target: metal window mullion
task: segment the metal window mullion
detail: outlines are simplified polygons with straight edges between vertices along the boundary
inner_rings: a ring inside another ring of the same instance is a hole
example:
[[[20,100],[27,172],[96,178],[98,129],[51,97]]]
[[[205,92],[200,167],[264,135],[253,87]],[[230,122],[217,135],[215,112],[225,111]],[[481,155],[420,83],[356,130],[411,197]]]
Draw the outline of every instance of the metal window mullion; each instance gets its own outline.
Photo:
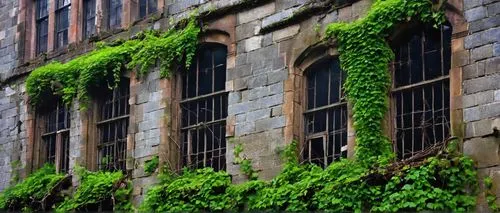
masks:
[[[328,141],[329,137],[329,112],[331,111],[327,110],[325,114],[326,114],[326,128],[325,126],[326,133],[323,139],[324,157],[324,164],[325,166],[328,165],[328,151],[329,145]],[[332,154],[334,155],[334,148]],[[333,115],[335,114],[334,112]],[[334,121],[333,122],[334,124]]]
[[[423,125],[425,122],[425,88],[426,84],[423,84],[421,88],[422,90],[422,100],[423,114],[421,118],[422,126],[422,134],[421,136],[422,150],[425,149],[425,132],[424,125]],[[424,43],[426,38],[425,35],[425,33],[423,33],[422,36],[423,40],[422,38],[420,43],[421,47],[421,53],[422,63],[422,77],[423,81],[426,81],[427,80],[426,76],[425,67],[425,47]]]

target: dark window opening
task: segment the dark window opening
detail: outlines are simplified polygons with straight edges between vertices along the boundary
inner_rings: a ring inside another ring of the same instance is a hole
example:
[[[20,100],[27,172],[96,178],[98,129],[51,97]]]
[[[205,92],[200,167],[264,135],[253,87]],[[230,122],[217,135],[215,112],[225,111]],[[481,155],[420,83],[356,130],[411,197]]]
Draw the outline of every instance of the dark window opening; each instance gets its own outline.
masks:
[[[449,25],[443,25],[438,29],[428,26],[420,26],[406,35],[393,49],[396,57],[393,66],[393,78],[392,97],[395,107],[393,120],[395,129],[394,134],[395,150],[399,159],[406,159],[427,148],[448,138],[450,134],[450,101],[449,72],[451,65],[451,36],[452,30]]]
[[[142,18],[157,11],[157,0],[139,0],[139,18]]]
[[[189,70],[183,74],[182,78],[183,82],[181,107],[182,109],[182,126],[181,130],[182,138],[182,156],[183,164],[195,168],[211,167],[217,171],[226,169],[226,146],[225,131],[228,101],[225,89],[227,46],[216,44],[205,44],[198,50],[196,59]]]
[[[70,17],[71,1],[69,0],[57,0],[56,3],[56,10],[55,12],[56,16],[56,20],[55,31],[56,29],[55,38],[55,48],[57,49],[66,46],[68,43],[68,34],[70,22]]]
[[[66,173],[69,169],[69,149],[70,113],[66,106],[60,101],[58,101],[55,108],[47,109],[40,109],[41,126],[42,152],[43,161],[47,163],[55,164],[58,171]]]
[[[99,140],[98,147],[98,164],[100,170],[117,171],[119,170],[126,171],[126,154],[127,136],[129,121],[129,116],[130,108],[128,100],[130,95],[129,86],[129,79],[122,79],[119,86],[106,94],[101,100],[99,110],[100,119],[97,123]]]
[[[83,30],[83,34],[84,38],[88,38],[95,34],[96,32],[95,24],[96,20],[96,0],[86,0],[84,3],[84,13]]]
[[[109,29],[113,29],[120,28],[121,26],[122,3],[122,0],[108,0],[108,27]]]
[[[48,36],[48,0],[37,0],[36,3],[36,53],[37,55],[41,53],[43,53],[47,51]]]
[[[303,160],[324,167],[336,160],[347,157],[347,103],[345,99],[342,86],[345,78],[345,73],[341,70],[338,59],[327,59],[319,62],[313,65],[306,71],[307,109],[304,114],[305,118],[305,142],[301,151]]]

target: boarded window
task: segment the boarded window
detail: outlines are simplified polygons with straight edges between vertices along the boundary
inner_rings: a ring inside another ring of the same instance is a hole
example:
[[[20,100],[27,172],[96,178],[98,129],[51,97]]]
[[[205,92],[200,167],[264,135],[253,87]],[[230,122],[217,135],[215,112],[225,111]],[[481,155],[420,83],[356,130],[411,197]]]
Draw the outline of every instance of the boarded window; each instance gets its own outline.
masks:
[[[84,3],[84,11],[83,30],[83,34],[84,38],[88,38],[95,34],[96,32],[95,24],[96,20],[96,0],[85,0]]]
[[[98,161],[99,169],[114,171],[119,170],[126,171],[126,154],[127,136],[129,121],[129,116],[130,108],[128,100],[129,100],[129,79],[122,79],[119,86],[107,94],[105,96],[99,103],[99,111],[100,119],[97,123],[99,140],[98,147]]]
[[[36,53],[37,55],[41,53],[43,53],[47,51],[48,36],[48,0],[37,0],[36,3]]]
[[[40,120],[41,138],[42,142],[41,147],[41,154],[42,162],[49,163],[56,165],[57,170],[61,172],[68,172],[69,166],[69,151],[70,115],[69,111],[60,100],[55,107],[40,109]]]
[[[56,12],[55,10],[56,18],[56,22],[55,27],[56,31],[55,36],[55,49],[60,48],[66,46],[68,43],[68,33],[70,22],[70,17],[71,1],[69,0],[56,0]]]
[[[341,70],[338,59],[328,59],[316,63],[306,70],[306,74],[307,80],[306,84],[307,109],[304,114],[305,118],[305,143],[302,150],[302,154],[303,160],[325,167],[335,160],[347,156],[347,104],[344,97],[342,86],[345,76],[344,72]]]
[[[139,17],[142,18],[149,14],[151,14],[157,11],[157,0],[139,0]]]
[[[418,27],[404,35],[400,43],[393,48],[396,57],[393,67],[393,76],[392,97],[394,108],[393,113],[395,149],[399,159],[409,158],[420,151],[438,142],[442,142],[449,137],[450,121],[450,103],[449,72],[451,64],[451,36],[452,30],[449,25],[444,25],[436,30],[431,26]]]
[[[120,28],[121,26],[122,3],[122,0],[110,0],[106,1],[108,2],[108,27],[110,29]]]
[[[227,113],[227,92],[225,91],[226,71],[226,62],[227,50],[226,46],[217,44],[205,44],[199,49],[190,69],[182,75],[183,83],[182,100],[180,105],[182,109],[182,158],[184,165],[195,168],[212,167],[217,171],[226,169],[226,150],[225,129]]]

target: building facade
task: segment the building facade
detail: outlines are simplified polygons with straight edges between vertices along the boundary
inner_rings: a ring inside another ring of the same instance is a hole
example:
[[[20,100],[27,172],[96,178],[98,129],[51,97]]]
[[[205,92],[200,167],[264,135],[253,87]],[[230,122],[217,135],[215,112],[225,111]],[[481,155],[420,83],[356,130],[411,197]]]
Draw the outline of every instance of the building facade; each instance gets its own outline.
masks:
[[[70,172],[77,163],[91,170],[123,170],[132,177],[134,201],[139,202],[149,186],[158,180],[144,172],[144,163],[157,155],[163,164],[176,171],[186,166],[195,168],[206,167],[228,171],[236,182],[244,180],[233,160],[234,141],[244,144],[244,156],[251,159],[261,178],[270,179],[281,170],[280,151],[293,140],[299,141],[301,160],[324,166],[340,158],[353,156],[356,136],[353,126],[352,108],[342,89],[346,74],[340,67],[335,41],[324,42],[322,35],[327,24],[335,22],[351,22],[365,15],[373,2],[369,0],[210,0],[0,0],[0,189],[7,187],[11,181],[28,174],[47,162],[54,163],[60,172]],[[387,38],[396,56],[389,71],[393,79],[390,94],[390,110],[383,125],[392,142],[398,159],[405,159],[434,144],[455,135],[459,138],[464,152],[476,161],[480,176],[490,176],[500,184],[500,52],[500,0],[449,0],[444,5],[447,21],[438,29],[419,23],[410,23],[396,27],[395,33]],[[134,72],[125,72],[120,85],[114,90],[103,89],[84,110],[76,100],[68,108],[58,100],[46,100],[48,107],[32,107],[26,94],[26,78],[33,69],[54,60],[64,62],[95,49],[97,41],[111,42],[120,39],[130,39],[146,29],[166,30],[174,26],[176,21],[190,16],[194,12],[203,14],[199,48],[189,70],[175,72],[170,78],[160,78],[160,71],[154,68],[147,76],[138,78]]]

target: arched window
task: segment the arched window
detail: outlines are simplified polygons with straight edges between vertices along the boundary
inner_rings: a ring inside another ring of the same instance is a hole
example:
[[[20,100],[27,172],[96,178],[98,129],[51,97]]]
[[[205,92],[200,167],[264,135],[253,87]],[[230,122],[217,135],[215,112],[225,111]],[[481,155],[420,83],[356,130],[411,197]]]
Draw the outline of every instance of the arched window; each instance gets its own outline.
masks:
[[[347,103],[345,99],[342,87],[345,76],[344,72],[341,70],[338,59],[326,59],[318,62],[309,67],[306,71],[306,110],[304,114],[305,118],[305,141],[302,153],[303,160],[325,167],[338,158],[347,156]]]
[[[228,101],[225,89],[227,46],[213,43],[207,43],[200,47],[192,64],[190,69],[182,74],[182,100],[180,104],[182,111],[182,123],[181,128],[182,142],[182,156],[183,164],[194,168],[211,167],[217,170],[225,170],[226,166],[226,148],[225,131]]]
[[[450,26],[446,24],[437,29],[430,26],[419,26],[403,35],[403,39],[392,48],[395,54],[395,61],[393,67],[393,83],[392,88],[393,112],[393,120],[395,148],[399,159],[409,158],[420,151],[438,142],[442,142],[450,135],[450,101],[449,72],[451,64],[451,36],[452,30]]]

